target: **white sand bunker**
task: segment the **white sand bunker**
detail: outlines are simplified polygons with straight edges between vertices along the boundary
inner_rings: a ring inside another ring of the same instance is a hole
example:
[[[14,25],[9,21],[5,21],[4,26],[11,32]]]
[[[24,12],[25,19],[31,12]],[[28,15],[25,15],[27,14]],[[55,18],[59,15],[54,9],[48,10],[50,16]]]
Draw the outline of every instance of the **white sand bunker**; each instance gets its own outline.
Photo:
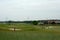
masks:
[[[49,27],[45,27],[45,29],[55,28],[52,26],[47,26]]]
[[[10,28],[8,29],[10,30],[14,30],[12,31],[17,30],[22,30],[22,29]]]

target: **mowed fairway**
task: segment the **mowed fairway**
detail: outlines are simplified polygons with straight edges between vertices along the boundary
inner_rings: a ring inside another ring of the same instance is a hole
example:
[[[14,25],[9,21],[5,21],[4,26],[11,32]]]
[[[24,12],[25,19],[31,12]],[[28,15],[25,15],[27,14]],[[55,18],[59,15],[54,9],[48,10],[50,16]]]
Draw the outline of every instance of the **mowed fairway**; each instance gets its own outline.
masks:
[[[12,25],[4,24],[0,24],[0,40],[60,40],[60,25],[38,25],[26,24],[10,24]],[[14,30],[16,31],[12,30],[8,30],[11,28],[20,29],[22,30]],[[48,29],[45,28],[48,27]],[[43,29],[43,27],[44,27],[44,28]]]

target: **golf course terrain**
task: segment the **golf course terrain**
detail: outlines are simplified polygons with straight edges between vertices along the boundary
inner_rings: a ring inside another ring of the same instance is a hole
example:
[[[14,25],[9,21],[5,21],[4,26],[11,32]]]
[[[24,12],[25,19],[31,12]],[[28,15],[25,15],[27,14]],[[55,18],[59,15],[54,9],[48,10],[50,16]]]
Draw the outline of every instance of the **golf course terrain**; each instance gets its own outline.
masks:
[[[54,25],[50,24],[38,25],[29,24],[23,23],[12,23],[10,24],[0,24],[0,40],[60,40],[60,24],[52,24]]]

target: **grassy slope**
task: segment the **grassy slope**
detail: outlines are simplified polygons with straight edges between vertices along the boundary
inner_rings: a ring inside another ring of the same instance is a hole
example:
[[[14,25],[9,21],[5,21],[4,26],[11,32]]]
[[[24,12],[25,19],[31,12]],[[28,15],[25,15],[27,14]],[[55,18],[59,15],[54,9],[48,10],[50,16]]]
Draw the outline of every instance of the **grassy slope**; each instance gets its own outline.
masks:
[[[38,30],[39,28],[38,29],[36,25],[36,28],[34,25],[28,24],[10,24],[12,25],[4,24],[0,24],[0,29],[3,29],[14,28],[14,27],[19,29],[26,30]]]

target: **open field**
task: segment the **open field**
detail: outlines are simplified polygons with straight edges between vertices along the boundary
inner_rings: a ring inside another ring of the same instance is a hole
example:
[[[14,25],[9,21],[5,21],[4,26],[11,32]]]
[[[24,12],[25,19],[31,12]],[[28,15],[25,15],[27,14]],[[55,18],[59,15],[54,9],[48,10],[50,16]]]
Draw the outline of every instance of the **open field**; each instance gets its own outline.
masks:
[[[12,25],[4,24],[0,24],[0,40],[60,40],[60,25],[59,24],[53,25],[38,25],[26,24],[10,24]],[[16,31],[12,30],[8,30],[10,29],[12,28],[15,29],[13,28],[17,29],[21,29],[19,30],[14,30]]]

